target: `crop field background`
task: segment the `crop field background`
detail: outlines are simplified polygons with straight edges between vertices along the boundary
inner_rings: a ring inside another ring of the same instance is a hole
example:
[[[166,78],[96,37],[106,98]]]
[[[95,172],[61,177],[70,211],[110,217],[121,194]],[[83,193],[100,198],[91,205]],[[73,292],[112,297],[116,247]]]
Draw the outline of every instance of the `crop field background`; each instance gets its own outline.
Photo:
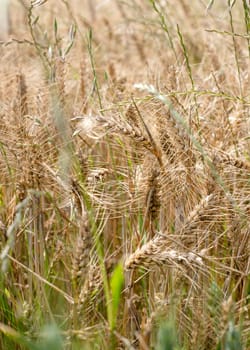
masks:
[[[179,0],[99,0],[15,1],[9,3],[8,19],[4,13],[4,1],[0,2],[1,21],[0,52],[0,350],[90,350],[94,349],[185,350],[250,350],[250,62],[250,0]]]

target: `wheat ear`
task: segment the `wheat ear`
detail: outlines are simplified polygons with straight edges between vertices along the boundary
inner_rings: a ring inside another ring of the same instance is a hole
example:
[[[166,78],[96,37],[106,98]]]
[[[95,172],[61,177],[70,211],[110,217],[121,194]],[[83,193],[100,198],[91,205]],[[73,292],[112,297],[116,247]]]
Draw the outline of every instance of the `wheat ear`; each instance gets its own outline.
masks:
[[[192,252],[180,252],[176,250],[168,248],[166,239],[164,236],[158,235],[140,248],[139,248],[125,260],[125,269],[130,269],[140,267],[149,268],[153,268],[157,266],[170,267],[176,267],[180,268],[183,266],[189,267],[194,266],[199,266],[203,265],[203,259],[199,255]]]

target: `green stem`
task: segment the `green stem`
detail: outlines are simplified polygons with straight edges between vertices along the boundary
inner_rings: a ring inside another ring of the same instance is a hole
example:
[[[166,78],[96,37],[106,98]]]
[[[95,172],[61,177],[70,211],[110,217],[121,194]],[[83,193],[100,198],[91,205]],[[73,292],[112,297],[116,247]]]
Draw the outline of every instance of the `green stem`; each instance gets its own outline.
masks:
[[[101,99],[99,85],[97,76],[96,71],[94,59],[93,55],[92,44],[92,29],[90,29],[88,33],[88,51],[89,53],[92,70],[93,75],[94,79],[94,83],[93,90],[96,90],[98,98],[100,110],[100,112],[103,116],[103,111],[102,113],[103,108]]]

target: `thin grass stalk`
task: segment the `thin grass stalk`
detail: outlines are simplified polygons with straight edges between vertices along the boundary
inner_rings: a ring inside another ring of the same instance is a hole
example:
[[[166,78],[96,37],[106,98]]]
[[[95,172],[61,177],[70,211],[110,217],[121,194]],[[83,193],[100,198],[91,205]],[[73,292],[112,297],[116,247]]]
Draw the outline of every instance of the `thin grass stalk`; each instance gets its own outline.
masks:
[[[55,285],[50,282],[43,277],[38,274],[28,267],[23,264],[19,261],[14,258],[10,255],[8,253],[8,258],[15,263],[21,267],[39,280],[53,289],[63,296],[72,306],[74,303],[74,301],[72,297],[62,290]]]
[[[248,35],[247,39],[246,37],[247,42],[249,55],[249,60],[250,58],[250,7],[249,0],[242,0],[243,7],[244,11],[244,17],[245,21],[246,31]]]
[[[97,95],[100,109],[100,112],[103,116],[103,107],[102,102],[99,85],[98,79],[96,71],[94,58],[93,53],[93,46],[92,48],[93,40],[93,36],[92,29],[89,29],[87,40],[87,44],[91,65],[93,76],[93,92],[96,90]]]
[[[171,48],[174,54],[177,63],[178,61],[179,63],[179,59],[176,52],[172,38],[170,34],[169,27],[168,27],[166,19],[164,15],[163,16],[163,11],[160,10],[157,5],[155,1],[156,0],[149,0],[154,10],[158,16],[160,20],[160,24],[163,30],[166,34]]]
[[[232,38],[234,50],[234,54],[236,67],[237,69],[238,77],[240,92],[240,96],[243,96],[242,84],[242,80],[241,73],[240,64],[238,54],[237,44],[235,36],[233,35],[232,34]],[[232,10],[233,5],[231,3],[230,5],[230,0],[228,0],[228,4],[229,14],[230,24],[231,30],[233,34],[235,33],[234,27],[234,23],[233,19]]]
[[[183,52],[185,58],[185,62],[187,67],[189,77],[191,82],[192,88],[193,92],[194,91],[196,90],[191,67],[186,47],[184,43],[183,37],[180,30],[178,23],[177,25],[177,31],[180,41],[180,42]],[[196,112],[196,121],[198,128],[200,124],[198,112],[198,106],[196,94],[194,92],[194,100]]]
[[[49,66],[50,68],[50,63],[46,55],[43,54],[43,49],[42,49],[40,44],[38,43],[34,29],[36,22],[37,19],[34,20],[33,15],[34,4],[31,3],[31,4],[28,9],[28,24],[30,32],[32,38],[33,44],[40,58],[40,62],[41,61],[47,77],[51,76],[50,75],[49,73],[50,71]]]

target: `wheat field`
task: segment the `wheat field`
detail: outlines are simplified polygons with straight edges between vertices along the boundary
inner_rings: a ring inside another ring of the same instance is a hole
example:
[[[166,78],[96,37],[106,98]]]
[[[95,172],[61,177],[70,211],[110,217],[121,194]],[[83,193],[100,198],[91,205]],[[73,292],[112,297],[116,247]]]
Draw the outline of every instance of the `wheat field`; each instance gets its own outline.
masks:
[[[187,0],[108,0],[37,1],[13,0],[9,6],[9,17],[5,35],[0,42],[0,262],[0,350],[69,350],[114,349],[145,350],[250,350],[250,67],[250,4],[248,0],[196,0],[191,2]]]

